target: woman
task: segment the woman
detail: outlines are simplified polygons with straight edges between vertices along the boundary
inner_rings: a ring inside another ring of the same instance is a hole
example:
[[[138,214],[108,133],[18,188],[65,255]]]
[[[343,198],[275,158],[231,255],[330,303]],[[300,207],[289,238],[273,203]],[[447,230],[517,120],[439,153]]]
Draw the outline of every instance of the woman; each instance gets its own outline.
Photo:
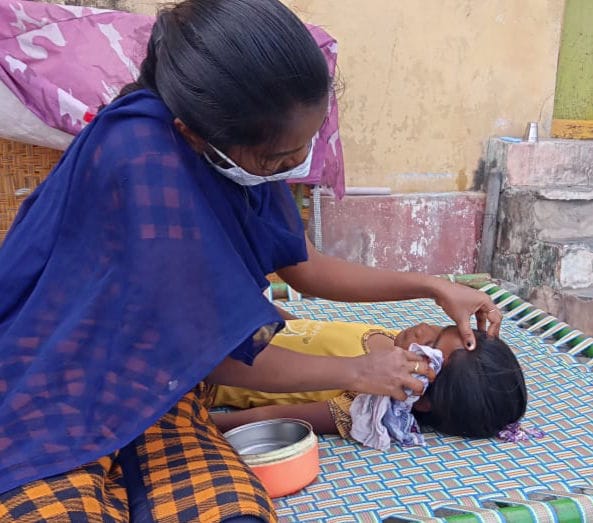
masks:
[[[468,321],[474,313],[483,328],[489,320],[491,333],[497,332],[502,318],[488,296],[432,277],[378,270],[354,265],[317,253],[305,238],[300,218],[283,179],[307,175],[312,140],[324,120],[331,83],[324,58],[303,24],[277,0],[189,0],[159,14],[137,82],[124,88],[121,97],[104,109],[75,140],[51,175],[22,207],[0,253],[0,347],[3,354],[0,371],[0,517],[36,521],[52,517],[62,522],[74,513],[87,520],[224,521],[245,517],[274,521],[273,507],[262,488],[221,437],[204,408],[203,380],[267,391],[345,389],[403,397],[403,387],[422,390],[411,371],[432,375],[419,357],[402,350],[378,351],[358,359],[312,357],[266,345],[284,322],[262,295],[268,273],[275,271],[296,290],[331,299],[364,301],[433,297],[460,326],[468,349],[475,343]]]
[[[517,360],[508,345],[499,338],[490,337],[481,331],[476,331],[477,346],[474,351],[463,351],[463,341],[456,326],[444,327],[422,323],[400,331],[359,323],[304,320],[291,320],[286,322],[286,327],[273,338],[272,344],[297,352],[327,356],[358,357],[374,350],[396,346],[408,351],[413,344],[440,350],[443,360],[440,372],[421,397],[413,403],[412,412],[421,425],[428,426],[442,433],[455,436],[486,438],[496,436],[506,427],[518,421],[525,414],[527,395],[523,374]],[[352,404],[357,394],[349,391],[331,390],[291,393],[268,393],[225,386],[215,386],[211,390],[214,407],[227,406],[245,410],[212,413],[212,417],[219,428],[226,431],[242,424],[276,418],[296,418],[308,421],[317,433],[338,434],[344,438],[350,438],[353,424]],[[384,448],[377,443],[389,445],[389,435],[386,427],[381,428],[382,436],[378,442],[377,432],[369,427],[368,434],[374,433],[375,447]],[[399,444],[410,440],[423,441],[411,433],[419,426],[415,423],[406,423],[406,438],[399,438]],[[390,424],[381,420],[383,426]],[[404,408],[399,402],[396,407]]]

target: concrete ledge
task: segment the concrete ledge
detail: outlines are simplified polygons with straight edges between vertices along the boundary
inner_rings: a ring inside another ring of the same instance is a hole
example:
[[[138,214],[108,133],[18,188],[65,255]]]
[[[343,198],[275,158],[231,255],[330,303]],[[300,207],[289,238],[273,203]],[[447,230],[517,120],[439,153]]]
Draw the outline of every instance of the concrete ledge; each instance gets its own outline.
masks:
[[[544,285],[553,289],[581,289],[593,286],[593,239],[588,238],[577,240],[536,241],[529,247],[528,251],[520,254],[500,251],[496,252],[493,261],[493,274],[501,278],[515,282],[519,285],[521,294],[527,294],[531,289]]]
[[[554,316],[587,334],[593,336],[593,287],[587,289],[575,290],[556,290],[545,286],[537,289],[534,289],[529,297],[529,301],[535,306],[547,311]]]
[[[486,164],[490,167],[500,168],[504,176],[504,185],[517,187],[524,186],[562,186],[593,187],[593,142],[589,140],[568,140],[554,139],[542,140],[533,144],[525,142],[515,143],[508,143],[496,138],[491,138],[488,144]]]
[[[473,273],[475,268],[484,212],[485,194],[476,192],[447,193],[395,194],[387,196],[346,196],[341,202],[329,197],[323,197],[321,206],[323,245],[323,252],[351,261],[371,266],[400,270],[425,272],[434,274],[447,273]]]
[[[586,238],[593,235],[593,199],[572,199],[563,192],[557,194],[541,188],[507,188],[501,195],[498,218],[499,222],[497,250],[506,253],[520,254],[528,252],[536,240],[547,240],[552,241],[576,238]]]
[[[492,275],[517,283],[519,294],[541,308],[589,334],[593,334],[593,221],[593,141],[552,139],[533,143],[507,143],[495,137],[489,140],[485,164],[486,171],[497,168],[503,175],[503,190],[499,203],[497,249],[494,257]]]

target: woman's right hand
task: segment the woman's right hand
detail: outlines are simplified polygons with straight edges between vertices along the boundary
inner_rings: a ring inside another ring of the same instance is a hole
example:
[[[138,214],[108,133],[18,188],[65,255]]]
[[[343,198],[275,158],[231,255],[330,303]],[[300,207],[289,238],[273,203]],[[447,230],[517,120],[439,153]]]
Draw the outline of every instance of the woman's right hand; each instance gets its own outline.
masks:
[[[373,347],[368,355],[352,357],[313,356],[270,345],[259,354],[252,366],[247,365],[228,356],[205,380],[209,383],[239,387],[266,392],[297,392],[327,390],[349,390],[362,393],[387,395],[403,401],[406,397],[405,388],[421,395],[423,387],[420,381],[412,377],[413,373],[426,375],[431,381],[436,376],[423,357],[390,344]]]
[[[405,389],[409,389],[419,395],[423,393],[424,388],[422,382],[413,376],[413,374],[425,375],[431,382],[437,377],[425,358],[417,354],[405,350],[399,347],[392,347],[378,346],[364,356],[351,358],[352,372],[356,377],[352,388],[357,392],[370,394],[387,395],[402,401],[406,399]]]

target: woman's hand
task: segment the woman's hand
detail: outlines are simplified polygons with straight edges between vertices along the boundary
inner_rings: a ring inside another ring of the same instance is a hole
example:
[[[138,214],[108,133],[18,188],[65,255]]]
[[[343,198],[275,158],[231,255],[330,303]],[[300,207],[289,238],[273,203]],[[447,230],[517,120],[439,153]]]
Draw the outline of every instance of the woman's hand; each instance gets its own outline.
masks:
[[[435,293],[435,301],[457,325],[465,345],[470,350],[475,349],[475,338],[470,323],[471,316],[476,316],[478,330],[487,330],[488,335],[498,337],[502,320],[502,314],[490,297],[486,293],[458,284],[452,284],[443,280],[443,284],[439,285]]]
[[[413,377],[413,373],[426,376],[432,382],[436,376],[434,371],[428,364],[425,358],[417,354],[405,350],[399,347],[393,347],[377,346],[369,354],[351,359],[356,377],[355,381],[348,388],[357,392],[383,395],[387,395],[402,401],[406,399],[405,389],[409,389],[419,395],[423,393],[424,387],[421,381]]]
[[[404,389],[408,388],[417,393],[422,393],[423,387],[420,381],[412,377],[413,373],[426,375],[430,379],[434,379],[434,373],[425,360],[420,356],[397,347],[376,347],[366,356],[352,357],[313,356],[270,345],[257,356],[252,367],[228,357],[206,378],[207,383],[239,387],[266,392],[293,392],[335,390],[349,390],[362,393],[388,395],[401,400],[407,398]]]
[[[470,324],[471,317],[476,314],[478,329],[485,330],[489,321],[488,334],[494,336],[498,335],[502,319],[502,315],[489,296],[482,292],[432,276],[415,273],[407,273],[362,266],[325,255],[317,251],[307,239],[308,261],[277,271],[281,278],[294,288],[303,293],[332,300],[351,302],[388,301],[421,298],[432,298],[437,302],[458,326],[466,347],[471,350],[475,347],[475,340]]]

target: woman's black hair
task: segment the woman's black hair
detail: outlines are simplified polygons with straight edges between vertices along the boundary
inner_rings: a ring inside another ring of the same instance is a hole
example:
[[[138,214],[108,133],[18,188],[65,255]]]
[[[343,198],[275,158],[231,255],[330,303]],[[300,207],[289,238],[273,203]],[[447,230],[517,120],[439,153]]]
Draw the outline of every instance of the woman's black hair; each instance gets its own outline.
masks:
[[[507,344],[498,338],[488,336],[485,332],[474,330],[476,341],[476,348],[472,351],[461,349],[453,352],[433,383],[429,386],[425,394],[430,402],[431,408],[430,412],[414,412],[421,425],[428,425],[438,432],[455,436],[483,438],[493,437],[507,425],[518,421],[525,413],[527,401],[527,393],[523,373],[515,356]]]
[[[122,88],[120,97],[141,88],[150,89],[161,97],[172,113],[200,137],[221,148],[233,145],[251,146],[269,142],[281,134],[294,109],[299,106],[314,106],[326,100],[331,84],[327,63],[317,44],[304,24],[278,0],[187,0],[165,9],[158,14],[147,48],[147,55],[141,66],[139,80]]]

